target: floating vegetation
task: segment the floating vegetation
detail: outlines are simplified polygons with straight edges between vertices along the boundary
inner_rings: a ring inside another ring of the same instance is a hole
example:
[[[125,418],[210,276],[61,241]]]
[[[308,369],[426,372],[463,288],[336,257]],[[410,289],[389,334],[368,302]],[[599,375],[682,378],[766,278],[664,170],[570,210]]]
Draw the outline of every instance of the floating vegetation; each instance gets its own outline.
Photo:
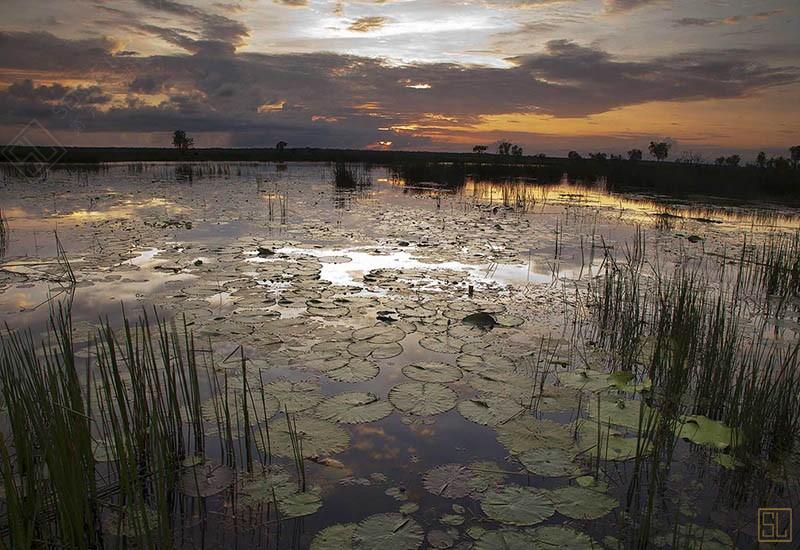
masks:
[[[0,341],[0,540],[7,547],[65,546],[369,548],[724,548],[753,546],[751,521],[758,505],[791,505],[798,493],[800,412],[796,213],[751,214],[736,205],[703,209],[619,195],[570,184],[464,182],[464,187],[395,181],[385,168],[372,167],[369,191],[331,185],[331,166],[241,164],[185,165],[177,175],[192,178],[191,189],[176,181],[175,165],[110,166],[89,174],[55,170],[33,191],[22,193],[12,180],[0,187],[4,218],[14,212],[13,256],[0,265],[0,310],[9,328]],[[353,165],[341,175],[359,180],[368,168]],[[124,312],[143,311],[135,323]]]

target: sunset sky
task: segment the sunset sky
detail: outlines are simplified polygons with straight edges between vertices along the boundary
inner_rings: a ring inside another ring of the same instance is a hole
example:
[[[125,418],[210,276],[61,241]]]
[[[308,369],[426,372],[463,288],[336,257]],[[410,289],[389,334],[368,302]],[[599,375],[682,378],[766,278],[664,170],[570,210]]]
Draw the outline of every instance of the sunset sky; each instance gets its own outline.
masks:
[[[526,153],[566,154],[567,150],[621,152],[664,137],[676,141],[676,152],[696,151],[706,156],[737,152],[749,159],[759,150],[778,155],[800,142],[800,3],[796,0],[273,0],[210,1],[134,0],[0,0],[0,144],[9,143],[33,119],[48,131],[30,130],[27,138],[33,142],[54,139],[65,145],[170,146],[170,132],[181,127],[195,138],[196,146],[271,146],[283,139],[292,147],[310,146],[464,151],[505,138],[524,145]]]

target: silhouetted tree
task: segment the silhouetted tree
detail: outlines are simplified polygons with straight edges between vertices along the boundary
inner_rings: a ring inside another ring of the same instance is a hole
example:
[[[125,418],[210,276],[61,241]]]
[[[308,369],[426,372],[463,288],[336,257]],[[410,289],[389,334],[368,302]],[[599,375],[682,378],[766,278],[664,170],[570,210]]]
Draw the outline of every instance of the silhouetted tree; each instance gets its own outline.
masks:
[[[669,156],[669,152],[671,148],[671,144],[667,142],[655,142],[651,141],[648,148],[650,153],[657,161],[661,161],[665,159]]]
[[[568,154],[568,159],[572,161],[582,160],[582,157],[578,152],[574,151],[570,151]]]
[[[503,140],[503,141],[499,142],[497,148],[498,154],[504,156],[510,156],[513,144],[507,141]]]
[[[602,152],[597,152],[599,153],[590,153],[589,156],[591,160],[600,161],[598,162],[603,162],[607,160],[607,154]]]
[[[719,157],[715,159],[715,164],[718,166],[722,166],[724,165],[726,161],[726,157],[722,156]]]
[[[756,158],[756,165],[760,168],[765,168],[766,166],[767,161],[765,153],[762,151],[760,152],[759,152]]]
[[[484,145],[475,145],[473,148],[473,153],[480,154],[486,153],[488,149],[488,147]]]
[[[643,157],[643,152],[639,149],[634,148],[636,149],[629,150],[627,154],[628,155],[628,159],[632,161],[641,161]]]
[[[173,146],[182,152],[185,152],[194,145],[194,140],[186,134],[186,132],[182,130],[176,130],[173,135],[173,141],[172,139]]]
[[[523,149],[521,146],[517,145],[513,145],[511,149],[511,154],[516,157],[521,157],[523,154]]]
[[[741,161],[741,156],[735,154],[725,158],[725,164],[732,167],[738,167]]]
[[[278,153],[282,153],[288,144],[284,141],[279,141],[276,145],[276,149]]]
[[[800,145],[796,145],[789,148],[790,153],[790,157],[793,164],[796,168],[800,162]]]

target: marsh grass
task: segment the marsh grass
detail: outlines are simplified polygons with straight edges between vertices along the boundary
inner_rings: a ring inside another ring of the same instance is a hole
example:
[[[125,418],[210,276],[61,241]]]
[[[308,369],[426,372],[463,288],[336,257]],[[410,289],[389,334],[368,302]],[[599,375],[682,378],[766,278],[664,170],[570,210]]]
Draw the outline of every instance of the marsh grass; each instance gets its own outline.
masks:
[[[795,240],[774,239],[750,255],[743,253],[732,269],[723,264],[715,274],[685,261],[669,272],[660,265],[640,261],[641,255],[630,247],[624,262],[608,261],[590,296],[593,324],[591,339],[606,351],[603,370],[629,372],[637,379],[650,378],[653,387],[640,398],[659,414],[639,421],[637,452],[628,488],[628,505],[635,527],[627,542],[635,547],[645,548],[668,480],[674,454],[688,417],[697,415],[731,428],[730,439],[705,446],[693,445],[691,451],[708,451],[707,456],[730,455],[740,467],[737,476],[752,479],[759,478],[796,452],[796,435],[800,430],[800,343],[796,338],[771,338],[771,315],[752,315],[753,303],[763,304],[776,293],[786,300],[794,294]],[[754,493],[748,496],[757,503],[762,496]]]
[[[371,184],[368,171],[365,167],[356,164],[341,162],[337,162],[332,165],[332,176],[334,186],[338,189],[356,189],[366,187]]]
[[[102,547],[109,539],[151,546],[172,547],[182,464],[206,461],[207,445],[201,406],[203,370],[212,387],[228,387],[227,373],[219,377],[212,362],[202,360],[211,350],[197,350],[193,335],[185,328],[144,314],[133,324],[123,315],[122,327],[115,331],[107,321],[89,340],[88,349],[93,360],[79,366],[68,304],[51,305],[50,328],[41,343],[29,332],[9,331],[0,340],[0,390],[8,419],[5,437],[0,438],[0,473],[6,498],[0,519],[0,547],[26,548],[52,545],[74,548]],[[221,452],[231,466],[240,463],[252,471],[254,437],[266,437],[261,428],[250,428],[261,423],[245,376],[244,399],[236,403],[239,394],[214,401]],[[246,358],[240,348],[241,370],[246,370]],[[236,439],[245,449],[235,449]]]
[[[10,239],[10,231],[8,221],[2,209],[0,209],[0,261],[4,258],[7,252]]]

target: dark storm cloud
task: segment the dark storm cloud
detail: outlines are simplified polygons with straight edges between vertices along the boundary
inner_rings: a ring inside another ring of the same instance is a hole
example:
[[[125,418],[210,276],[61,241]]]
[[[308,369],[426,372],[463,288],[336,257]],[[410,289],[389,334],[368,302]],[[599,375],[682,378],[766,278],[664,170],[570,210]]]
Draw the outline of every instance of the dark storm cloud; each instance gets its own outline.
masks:
[[[190,19],[198,24],[206,41],[229,43],[234,46],[241,45],[243,41],[249,34],[249,29],[242,23],[226,17],[205,11],[193,6],[170,0],[135,0],[143,7],[156,12],[162,12]]]
[[[102,108],[89,99],[108,97],[110,90],[94,86],[91,95],[85,87],[71,114],[81,119],[85,131],[162,132],[179,127],[194,132],[229,132],[240,145],[262,145],[278,138],[311,145],[338,144],[363,146],[379,139],[416,143],[410,135],[380,129],[421,123],[429,113],[451,119],[450,125],[470,125],[482,115],[532,112],[559,116],[581,116],[646,102],[741,97],[760,89],[799,80],[797,67],[773,67],[753,61],[752,52],[742,50],[689,52],[633,62],[565,40],[550,41],[540,53],[514,57],[510,69],[442,63],[391,65],[376,59],[327,53],[274,55],[198,50],[192,55],[115,58],[109,42],[64,41],[43,33],[12,37],[0,32],[0,40],[24,43],[38,53],[32,56],[0,56],[0,70],[46,69],[81,76],[90,67],[91,54],[63,58],[66,68],[53,63],[47,55],[58,56],[61,49],[77,53],[82,49],[120,64],[99,84],[106,88],[120,81],[120,72],[130,76],[115,94],[149,94],[168,91],[170,97],[156,105],[147,105],[136,95]],[[46,119],[58,89],[27,83],[23,79],[0,94],[0,112],[7,113],[6,123],[25,123],[33,117],[56,127],[68,121]]]

